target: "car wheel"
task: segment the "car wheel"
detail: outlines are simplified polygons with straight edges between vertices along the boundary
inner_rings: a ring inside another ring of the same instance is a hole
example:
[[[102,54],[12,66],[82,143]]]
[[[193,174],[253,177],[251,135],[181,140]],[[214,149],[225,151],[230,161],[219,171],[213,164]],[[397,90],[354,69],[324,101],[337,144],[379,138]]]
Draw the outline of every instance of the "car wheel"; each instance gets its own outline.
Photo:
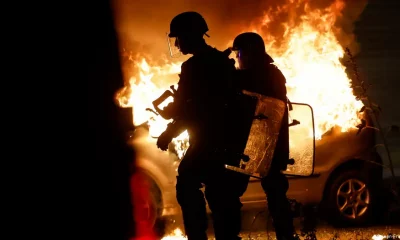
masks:
[[[159,188],[153,179],[145,173],[141,171],[137,171],[131,178],[131,185],[133,189],[135,216],[136,225],[137,225],[139,229],[152,229],[156,235],[161,236],[164,234],[164,222],[161,218],[162,212],[162,201],[161,192]]]
[[[378,202],[378,193],[376,185],[373,182],[374,180],[365,175],[361,174],[359,170],[346,170],[335,175],[335,176],[327,187],[326,208],[329,217],[328,220],[331,224],[338,226],[350,226],[367,224],[371,219],[371,217],[377,208]]]

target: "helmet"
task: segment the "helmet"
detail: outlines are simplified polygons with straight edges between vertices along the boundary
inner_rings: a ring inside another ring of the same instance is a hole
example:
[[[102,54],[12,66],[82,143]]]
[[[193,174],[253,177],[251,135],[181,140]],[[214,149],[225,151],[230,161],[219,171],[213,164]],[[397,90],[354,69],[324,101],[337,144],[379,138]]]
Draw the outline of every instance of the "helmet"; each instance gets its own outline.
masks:
[[[234,40],[232,50],[236,51],[243,50],[254,52],[261,52],[265,53],[265,46],[264,42],[262,38],[259,34],[252,32],[246,32],[237,36]]]
[[[259,65],[261,63],[265,63],[270,64],[274,62],[271,56],[266,53],[265,45],[263,39],[259,34],[252,32],[247,32],[240,34],[235,38],[233,43],[232,50],[236,52],[239,63],[239,69],[245,69],[251,66]]]
[[[205,20],[199,13],[195,12],[183,12],[173,18],[170,24],[170,32],[167,37],[176,37],[182,35],[186,35],[197,34],[204,35],[209,30],[207,24]]]

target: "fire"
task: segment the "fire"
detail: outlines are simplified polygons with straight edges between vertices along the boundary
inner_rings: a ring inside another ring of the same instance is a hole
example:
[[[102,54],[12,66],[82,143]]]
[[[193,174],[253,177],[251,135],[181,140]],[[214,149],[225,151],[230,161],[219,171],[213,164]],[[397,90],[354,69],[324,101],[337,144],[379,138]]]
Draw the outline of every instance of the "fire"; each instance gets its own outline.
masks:
[[[168,63],[161,66],[150,66],[144,57],[141,61],[135,63],[135,67],[139,70],[138,76],[133,76],[129,81],[129,85],[120,91],[117,95],[117,99],[122,107],[133,107],[133,124],[136,126],[140,125],[146,122],[149,124],[150,135],[156,137],[160,135],[165,130],[166,125],[170,122],[145,109],[152,107],[152,101],[159,97],[165,90],[165,84],[171,81],[169,79],[178,77],[176,76],[180,71],[180,64]],[[172,99],[168,99],[162,105],[166,105],[172,101]],[[162,83],[164,86],[157,85],[157,83]]]
[[[390,239],[400,239],[400,235],[395,235],[397,234],[388,235],[390,234],[386,235],[374,234],[372,237],[373,240],[377,240]]]
[[[274,59],[276,64],[281,70],[287,79],[288,96],[291,101],[310,104],[313,108],[315,124],[316,139],[321,139],[322,135],[336,125],[340,127],[342,132],[348,131],[356,126],[359,122],[358,110],[363,106],[362,102],[356,99],[352,91],[351,82],[346,73],[346,67],[339,61],[344,55],[344,50],[335,36],[335,30],[334,23],[344,6],[344,2],[339,0],[324,10],[310,10],[303,0],[292,1],[290,3],[277,9],[267,11],[264,18],[259,20],[257,24],[237,32],[252,31],[258,32],[265,40],[267,51]],[[152,101],[159,97],[170,85],[177,83],[181,62],[166,62],[162,65],[150,65],[148,59],[136,59],[135,66],[139,73],[130,79],[130,84],[118,94],[117,98],[122,106],[133,106],[134,124],[137,126],[147,121],[150,129],[150,136],[157,137],[164,130],[169,122],[145,109],[152,106]],[[279,39],[280,45],[276,45],[277,40],[271,35],[264,34],[270,23],[279,13],[290,10],[294,5],[304,3],[304,13],[298,17],[299,23],[294,24],[291,20],[283,24],[285,30],[283,39]],[[177,137],[174,141],[178,155],[182,156],[187,148],[188,133],[184,132],[181,136]]]
[[[383,240],[385,237],[386,236],[380,235],[373,235],[372,239],[375,240]]]
[[[187,240],[187,237],[184,236],[182,232],[179,228],[176,228],[173,232],[173,233],[162,238],[161,240]]]
[[[288,97],[291,101],[310,104],[313,108],[315,121],[316,139],[320,139],[323,134],[335,126],[341,127],[341,131],[345,132],[354,127],[359,123],[358,112],[363,105],[361,101],[356,100],[351,87],[351,80],[347,77],[346,69],[339,60],[344,56],[344,50],[336,38],[334,30],[334,25],[338,14],[344,7],[344,2],[339,0],[324,10],[316,10],[310,11],[307,4],[304,5],[305,15],[300,16],[301,23],[295,25],[289,22],[284,24],[285,28],[284,38],[279,47],[275,47],[276,40],[269,36],[263,36],[267,45],[267,51],[274,59],[276,64],[283,73],[287,79],[287,85]],[[258,32],[269,27],[269,23],[282,11],[289,11],[289,8],[294,8],[294,5],[285,5],[277,11],[270,9],[262,20],[260,25],[255,27],[253,31]],[[305,1],[293,1],[299,4]]]
[[[152,102],[161,95],[170,84],[177,86],[178,77],[177,75],[180,71],[181,62],[179,63],[169,63],[159,66],[150,66],[144,57],[140,60],[142,61],[134,62],[134,66],[138,71],[138,76],[133,76],[129,81],[129,85],[124,88],[118,93],[116,97],[122,107],[133,107],[133,124],[136,126],[147,123],[149,127],[149,137],[157,137],[166,129],[167,125],[172,120],[166,120],[147,109],[152,108]],[[189,136],[186,130],[182,134],[173,140],[176,147],[177,154],[181,158],[188,147],[188,140]],[[169,98],[160,105],[161,109],[174,100]]]

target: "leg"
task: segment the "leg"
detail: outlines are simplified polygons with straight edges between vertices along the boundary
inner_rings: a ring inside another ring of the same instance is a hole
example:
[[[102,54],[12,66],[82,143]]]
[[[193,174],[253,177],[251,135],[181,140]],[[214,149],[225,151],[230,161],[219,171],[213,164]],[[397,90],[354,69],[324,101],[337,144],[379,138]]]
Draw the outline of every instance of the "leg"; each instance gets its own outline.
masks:
[[[241,230],[241,209],[242,205],[240,198],[244,193],[246,191],[249,179],[248,176],[231,171],[223,169],[220,173],[214,176],[211,180],[207,181],[206,186],[205,193],[213,218],[213,224],[215,236],[217,240],[231,240],[240,239],[239,234]]]
[[[317,219],[316,212],[313,206],[307,205],[305,206],[303,206],[303,212],[304,214],[302,223],[303,227],[301,230],[302,235],[303,235],[307,238],[305,239],[315,240],[316,238],[315,231],[316,233]]]
[[[293,219],[290,204],[286,196],[287,191],[289,186],[287,178],[279,171],[272,171],[275,169],[271,169],[270,174],[261,181],[262,186],[267,196],[268,206],[269,212],[273,220],[273,224],[275,229],[277,240],[288,240],[295,239],[294,236],[295,232],[293,224]]]
[[[181,207],[183,217],[185,232],[189,240],[207,240],[208,238],[206,232],[208,223],[207,220],[206,205],[203,192],[199,189],[202,188],[201,183],[195,174],[181,174],[177,177],[177,181],[176,190],[177,200]]]

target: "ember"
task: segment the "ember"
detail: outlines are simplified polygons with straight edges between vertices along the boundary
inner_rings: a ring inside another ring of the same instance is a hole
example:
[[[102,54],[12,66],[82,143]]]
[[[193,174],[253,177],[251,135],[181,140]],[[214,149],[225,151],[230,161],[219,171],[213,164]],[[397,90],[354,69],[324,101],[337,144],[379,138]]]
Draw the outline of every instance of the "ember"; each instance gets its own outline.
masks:
[[[187,238],[183,235],[182,231],[178,228],[176,228],[173,232],[173,233],[162,238],[161,240],[187,240]]]

